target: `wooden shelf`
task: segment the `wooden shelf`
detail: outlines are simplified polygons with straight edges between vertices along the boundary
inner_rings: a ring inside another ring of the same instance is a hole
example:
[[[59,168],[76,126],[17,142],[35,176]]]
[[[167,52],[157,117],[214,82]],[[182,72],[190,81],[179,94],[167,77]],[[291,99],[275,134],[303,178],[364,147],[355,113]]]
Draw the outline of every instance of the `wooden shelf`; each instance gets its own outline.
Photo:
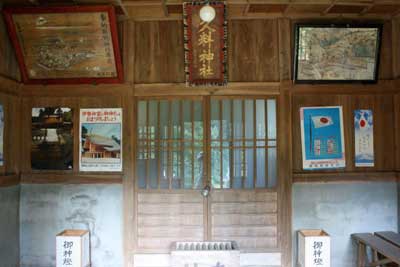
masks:
[[[68,173],[46,172],[36,172],[32,173],[21,173],[21,183],[30,184],[28,183],[45,184],[122,184],[123,174],[119,173],[112,173],[108,174],[100,173],[102,174],[86,173]]]
[[[8,187],[12,186],[17,185],[20,183],[20,179],[19,175],[15,174],[4,174],[0,175],[0,187]]]
[[[309,172],[293,173],[293,183],[310,183],[317,182],[322,183],[351,182],[398,182],[399,172],[393,171],[375,171],[373,172]]]

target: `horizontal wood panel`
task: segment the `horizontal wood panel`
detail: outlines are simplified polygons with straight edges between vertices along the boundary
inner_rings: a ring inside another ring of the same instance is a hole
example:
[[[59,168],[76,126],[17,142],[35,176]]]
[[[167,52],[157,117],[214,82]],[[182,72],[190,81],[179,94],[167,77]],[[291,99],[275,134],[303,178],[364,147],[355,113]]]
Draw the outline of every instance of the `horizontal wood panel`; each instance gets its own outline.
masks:
[[[166,191],[165,193],[155,192],[139,192],[137,195],[137,205],[136,209],[137,215],[137,240],[137,249],[142,251],[147,250],[154,252],[168,252],[172,242],[183,240],[194,240],[200,241],[204,240],[204,208],[203,199],[198,191],[187,191],[177,192]]]
[[[203,226],[203,215],[201,214],[202,215],[181,216],[177,216],[147,215],[144,216],[140,215],[138,217],[138,225],[139,227],[146,226],[164,226],[173,227],[177,225],[186,226]]]
[[[149,194],[143,193],[138,195],[138,202],[141,203],[150,203],[148,204],[154,203],[152,204],[166,203],[170,204],[177,203],[199,203],[203,201],[203,198],[200,193],[196,194],[192,193],[184,194],[186,193],[175,193],[177,194],[171,193],[166,194],[160,193],[153,193]]]
[[[251,202],[249,203],[218,203],[212,204],[211,209],[212,214],[259,214],[273,212],[277,212],[277,203],[275,202],[271,203]]]
[[[275,213],[270,213],[272,214],[256,215],[235,215],[237,214],[231,215],[233,214],[213,215],[212,218],[212,224],[214,227],[221,226],[234,226],[243,225],[243,226],[247,225],[251,226],[270,225],[276,225],[277,223],[277,214]]]
[[[203,226],[197,227],[181,226],[177,227],[173,227],[169,225],[170,226],[150,227],[138,227],[138,236],[148,238],[157,238],[155,237],[164,238],[168,237],[175,238],[179,237],[181,241],[182,240],[190,240],[193,238],[203,238]]]
[[[277,235],[277,227],[275,226],[230,226],[228,227],[213,227],[212,229],[212,233],[213,237],[217,238],[218,237],[229,237],[231,236],[248,238],[253,237],[276,237]]]
[[[153,252],[153,253],[160,252],[164,252],[168,253],[170,250],[171,245],[178,240],[179,240],[179,237],[168,237],[158,238],[160,237],[154,238],[146,238],[138,237],[137,240],[139,249],[144,250],[149,250]],[[204,239],[202,238],[191,238],[190,241],[201,241]]]
[[[239,248],[249,251],[259,250],[264,251],[277,248],[277,238],[278,234],[277,217],[277,192],[253,191],[215,191],[211,193],[210,203],[210,209],[211,215],[210,222],[211,236],[212,240],[233,240],[239,243]]]
[[[277,193],[275,192],[256,192],[252,190],[247,192],[246,191],[226,192],[222,192],[214,191],[212,194],[212,199],[213,203],[221,202],[225,203],[226,202],[272,202],[277,201]]]
[[[139,204],[138,207],[138,213],[141,214],[151,215],[164,214],[169,215],[173,214],[180,215],[191,215],[202,214],[203,212],[203,204],[193,203],[171,204],[164,203],[160,203],[158,204]]]

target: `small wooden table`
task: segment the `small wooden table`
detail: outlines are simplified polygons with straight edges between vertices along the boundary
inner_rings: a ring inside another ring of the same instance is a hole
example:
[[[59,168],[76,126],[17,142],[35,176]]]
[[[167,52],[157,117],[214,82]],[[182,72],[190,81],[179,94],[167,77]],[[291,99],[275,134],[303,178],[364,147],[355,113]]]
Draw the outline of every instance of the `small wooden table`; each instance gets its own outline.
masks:
[[[400,264],[400,247],[387,240],[400,241],[400,236],[393,232],[389,235],[388,232],[378,232],[376,236],[370,233],[362,233],[352,234],[352,238],[357,241],[358,246],[358,250],[357,267],[374,267],[390,263]],[[371,248],[373,252],[373,258],[371,262],[368,262],[366,255],[366,250],[367,246]],[[378,259],[378,253],[385,257],[382,259]],[[384,235],[384,238],[380,237]]]

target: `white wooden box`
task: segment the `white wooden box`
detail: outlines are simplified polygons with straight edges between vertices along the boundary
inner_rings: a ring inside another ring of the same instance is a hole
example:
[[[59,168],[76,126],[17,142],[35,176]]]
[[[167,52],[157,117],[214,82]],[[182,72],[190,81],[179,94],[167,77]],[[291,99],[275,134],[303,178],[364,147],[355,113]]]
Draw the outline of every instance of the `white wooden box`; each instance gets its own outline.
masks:
[[[86,267],[90,266],[90,242],[89,231],[85,230],[65,230],[56,236],[56,267]]]
[[[175,242],[171,251],[171,266],[174,267],[240,267],[240,252],[235,243],[230,241],[214,242],[208,242]]]
[[[299,230],[298,233],[298,266],[303,267],[330,267],[330,237],[325,231],[321,230]]]

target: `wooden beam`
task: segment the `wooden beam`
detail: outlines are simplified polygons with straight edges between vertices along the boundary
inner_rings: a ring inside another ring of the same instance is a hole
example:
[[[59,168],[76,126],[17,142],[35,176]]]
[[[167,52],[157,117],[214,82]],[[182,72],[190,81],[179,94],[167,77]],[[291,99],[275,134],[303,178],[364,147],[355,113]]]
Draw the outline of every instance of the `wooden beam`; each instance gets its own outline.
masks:
[[[24,97],[47,96],[54,97],[74,97],[90,96],[97,97],[106,95],[111,96],[132,95],[132,84],[102,84],[100,85],[21,85],[21,96]]]
[[[360,13],[360,15],[364,15],[365,14],[375,6],[375,3],[374,3],[367,5]]]
[[[20,95],[20,83],[5,76],[0,75],[0,92],[6,94],[18,96]]]
[[[135,84],[135,96],[151,96],[158,95],[162,96],[181,95],[229,95],[227,94],[240,95],[252,94],[263,95],[279,95],[280,82],[255,82],[247,83],[233,82],[228,84],[228,86],[220,87],[208,87],[204,86],[198,87],[188,87],[183,83],[150,84]]]
[[[322,15],[324,15],[328,14],[330,10],[334,7],[336,2],[338,1],[336,0],[332,0],[330,5],[322,12]]]
[[[0,187],[8,187],[12,186],[17,185],[20,183],[20,178],[18,174],[11,174],[9,175],[0,175]]]

